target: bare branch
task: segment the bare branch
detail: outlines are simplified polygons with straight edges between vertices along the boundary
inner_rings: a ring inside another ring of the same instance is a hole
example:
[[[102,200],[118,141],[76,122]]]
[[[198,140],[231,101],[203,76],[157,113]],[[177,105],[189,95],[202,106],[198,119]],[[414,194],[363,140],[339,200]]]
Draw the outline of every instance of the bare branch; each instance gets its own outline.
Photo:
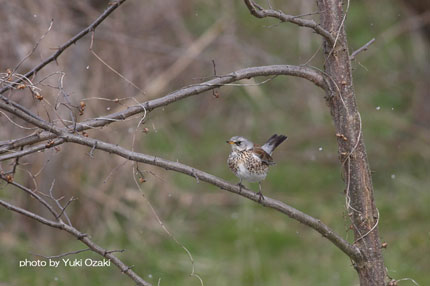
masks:
[[[75,131],[80,132],[91,128],[100,127],[119,121],[122,121],[132,116],[146,111],[149,112],[157,108],[165,106],[190,96],[199,94],[243,79],[247,79],[260,76],[266,76],[283,75],[299,77],[306,79],[325,90],[328,90],[327,82],[329,82],[323,72],[317,70],[313,68],[303,66],[285,65],[271,65],[269,66],[252,67],[243,69],[224,75],[217,76],[211,80],[179,89],[163,97],[157,98],[128,108],[124,110],[101,117],[87,120],[77,124]],[[26,146],[39,142],[55,138],[56,136],[49,131],[34,134],[18,139],[1,143],[0,154],[17,147]],[[41,122],[36,120],[36,118],[30,118],[24,114],[19,116],[16,109],[4,103],[0,102],[0,108],[18,116],[30,123],[32,123],[41,128],[47,130],[40,125]],[[45,149],[44,145],[39,145],[32,148],[2,156],[0,156],[0,161],[25,155]],[[53,146],[63,143],[56,140]],[[43,121],[44,126],[49,126],[49,122]]]
[[[68,252],[57,255],[49,256],[45,256],[40,254],[32,253],[30,254],[37,256],[42,257],[46,259],[58,259],[69,255],[73,255],[88,251],[92,251],[91,250],[90,248],[85,248],[87,249],[84,249],[73,251]],[[119,252],[121,253],[125,251],[124,249],[120,249],[118,250],[111,250],[106,252],[106,253],[110,253]]]
[[[19,138],[4,141],[0,141],[0,154],[7,152],[9,150],[23,146],[34,144],[33,139],[34,141],[35,137],[39,137],[40,129],[39,132],[33,132],[32,134]]]
[[[61,139],[57,139],[55,140],[49,141],[46,143],[40,144],[26,149],[0,156],[0,161],[9,160],[9,159],[22,157],[26,155],[41,151],[50,148],[57,146],[65,142]],[[56,135],[52,135],[48,137],[50,137],[54,138],[55,136]],[[42,138],[37,138],[40,139]]]
[[[326,225],[319,220],[292,207],[280,201],[265,196],[265,200],[260,200],[259,195],[245,188],[237,186],[215,176],[184,164],[167,160],[157,157],[130,151],[119,146],[73,134],[63,134],[59,136],[69,142],[76,143],[90,147],[96,146],[96,149],[102,150],[111,153],[115,154],[127,159],[160,167],[169,170],[185,174],[193,178],[197,178],[202,181],[212,184],[222,189],[239,195],[254,201],[262,205],[276,210],[287,215],[291,218],[296,220],[312,228],[317,231],[329,240],[350,257],[353,261],[361,261],[362,257],[359,249],[346,241]]]
[[[92,250],[88,248],[85,249],[83,249],[75,251],[68,252],[57,255],[51,256],[46,256],[38,254],[32,253],[33,255],[45,258],[46,259],[56,259],[70,255],[78,254],[84,252]]]
[[[108,259],[120,269],[124,273],[132,279],[138,285],[146,286],[150,286],[151,284],[144,280],[129,267],[122,262],[122,261],[112,254],[112,252],[106,250],[89,239],[87,235],[81,232],[75,228],[60,221],[56,222],[56,221],[49,220],[43,217],[21,208],[0,199],[0,205],[4,207],[9,210],[19,213],[27,217],[37,221],[48,226],[66,231],[67,232],[75,237],[89,247],[93,251]]]
[[[360,53],[367,50],[371,44],[373,44],[375,42],[375,38],[372,38],[371,40],[361,47],[355,51],[350,55],[350,61],[356,60],[355,59],[355,57]]]
[[[14,72],[17,71],[22,64],[27,59],[33,54],[38,47],[40,43],[46,36],[50,31],[52,28],[54,20],[52,18],[49,26],[47,30],[39,39],[33,47],[29,54],[26,55],[17,65],[14,69]]]
[[[94,51],[93,47],[94,41],[94,37],[95,33],[94,30],[92,31],[90,47],[89,49],[92,54],[103,64],[110,70],[126,82],[131,85],[139,91],[140,91],[141,94],[145,94],[145,91],[134,83],[128,79],[123,75],[115,69],[104,60]]]
[[[34,198],[38,201],[49,210],[50,213],[56,218],[58,218],[58,214],[57,213],[52,206],[41,197],[35,192],[34,192],[30,189],[14,181],[11,181],[7,179],[4,175],[0,175],[0,178],[5,181],[23,191],[29,195]]]
[[[313,20],[302,19],[297,16],[288,15],[279,10],[268,9],[264,9],[253,1],[251,0],[244,0],[245,3],[251,14],[258,18],[262,18],[269,17],[276,18],[283,22],[288,22],[293,23],[297,25],[310,28],[314,30],[318,34],[324,37],[329,43],[334,44],[335,40],[331,33],[323,28]]]

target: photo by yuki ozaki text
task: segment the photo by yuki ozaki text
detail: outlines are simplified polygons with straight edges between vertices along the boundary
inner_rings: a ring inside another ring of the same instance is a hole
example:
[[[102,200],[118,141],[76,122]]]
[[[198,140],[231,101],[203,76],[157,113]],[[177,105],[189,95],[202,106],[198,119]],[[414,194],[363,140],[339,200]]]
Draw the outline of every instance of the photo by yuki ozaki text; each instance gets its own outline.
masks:
[[[56,268],[60,266],[71,267],[107,267],[111,266],[111,260],[107,259],[98,260],[89,258],[83,259],[74,259],[65,258],[58,260],[57,259],[39,260],[40,259],[34,260],[25,259],[19,261],[19,267],[52,267]]]

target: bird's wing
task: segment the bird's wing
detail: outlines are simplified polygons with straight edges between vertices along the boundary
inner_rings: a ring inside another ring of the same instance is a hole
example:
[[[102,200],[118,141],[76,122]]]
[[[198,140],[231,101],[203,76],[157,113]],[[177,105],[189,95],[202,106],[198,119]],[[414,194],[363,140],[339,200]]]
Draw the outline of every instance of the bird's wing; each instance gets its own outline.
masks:
[[[254,146],[253,150],[252,150],[254,154],[262,160],[262,162],[268,164],[266,165],[271,165],[275,164],[275,163],[270,155],[264,150],[259,146],[258,145],[254,145]]]

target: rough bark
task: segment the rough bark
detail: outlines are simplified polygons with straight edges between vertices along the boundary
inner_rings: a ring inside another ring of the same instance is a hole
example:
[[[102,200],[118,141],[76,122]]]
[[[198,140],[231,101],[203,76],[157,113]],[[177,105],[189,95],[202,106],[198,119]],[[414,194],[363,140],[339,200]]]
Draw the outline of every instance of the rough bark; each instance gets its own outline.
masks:
[[[381,245],[378,230],[379,213],[374,204],[373,187],[369,166],[361,129],[361,118],[357,108],[353,86],[351,66],[346,35],[344,27],[345,23],[345,15],[341,0],[317,0],[318,6],[321,13],[321,26],[335,37],[335,47],[325,39],[324,50],[326,59],[324,70],[331,79],[331,87],[328,99],[332,117],[335,124],[339,155],[343,170],[346,185],[347,209],[355,239],[354,243],[361,250],[362,260],[354,262],[354,266],[358,273],[361,286],[386,285],[386,272],[381,251]]]

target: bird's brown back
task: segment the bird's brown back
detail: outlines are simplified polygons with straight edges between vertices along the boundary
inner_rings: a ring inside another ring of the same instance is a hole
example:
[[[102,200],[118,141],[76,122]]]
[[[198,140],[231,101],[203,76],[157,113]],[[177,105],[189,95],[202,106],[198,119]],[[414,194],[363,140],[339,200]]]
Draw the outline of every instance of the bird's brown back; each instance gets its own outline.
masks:
[[[252,150],[262,161],[262,162],[267,164],[268,165],[273,165],[274,163],[273,158],[267,153],[262,149],[260,145],[254,144],[254,146]]]

